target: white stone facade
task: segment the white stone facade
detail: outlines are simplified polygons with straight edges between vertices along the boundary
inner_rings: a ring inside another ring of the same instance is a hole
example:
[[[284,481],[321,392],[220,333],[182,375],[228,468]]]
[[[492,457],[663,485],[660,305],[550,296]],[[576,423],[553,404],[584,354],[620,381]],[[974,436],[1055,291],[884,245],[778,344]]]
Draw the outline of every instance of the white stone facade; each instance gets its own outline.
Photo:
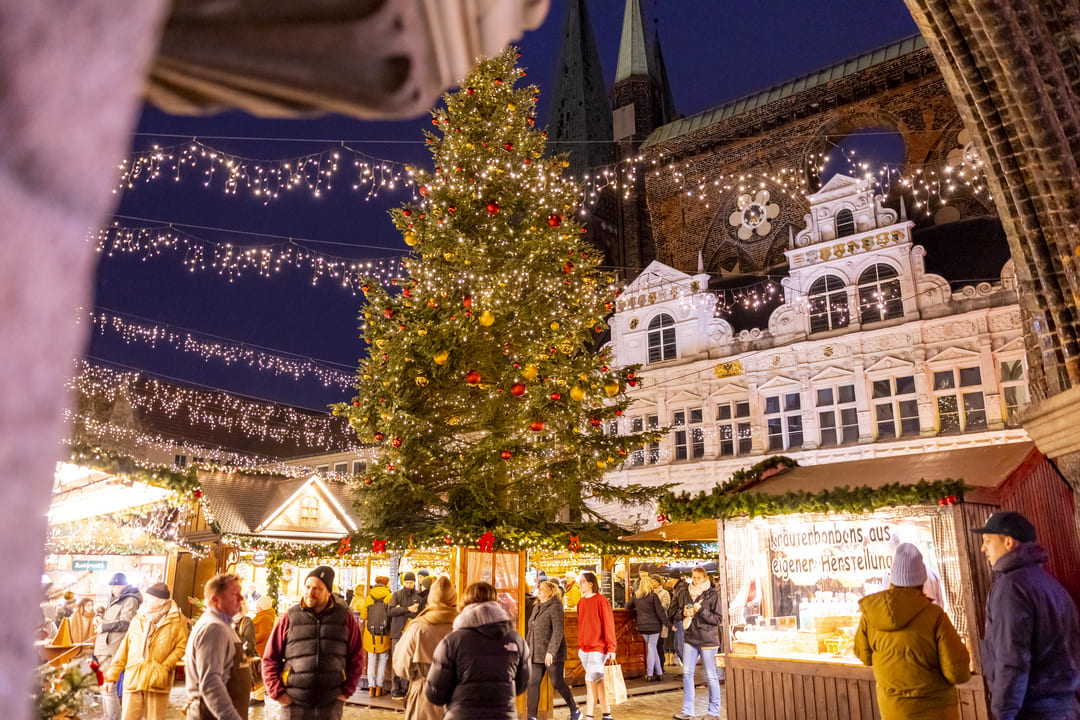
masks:
[[[1028,440],[1015,415],[1028,399],[1022,327],[1011,260],[1002,270],[1001,280],[953,292],[945,278],[925,272],[922,247],[911,244],[911,224],[886,207],[866,182],[838,175],[811,197],[806,229],[795,236],[788,252],[790,276],[784,280],[784,303],[773,312],[766,328],[733,333],[730,323],[714,316],[717,299],[708,289],[708,275],[689,276],[655,261],[623,291],[611,321],[611,350],[619,365],[641,364],[641,384],[628,390],[636,401],[618,423],[623,432],[651,426],[672,428],[658,446],[644,448],[615,472],[617,483],[673,484],[693,493],[727,481],[733,472],[775,454],[788,455],[807,465]],[[604,515],[642,529],[657,524],[652,508],[604,507]]]

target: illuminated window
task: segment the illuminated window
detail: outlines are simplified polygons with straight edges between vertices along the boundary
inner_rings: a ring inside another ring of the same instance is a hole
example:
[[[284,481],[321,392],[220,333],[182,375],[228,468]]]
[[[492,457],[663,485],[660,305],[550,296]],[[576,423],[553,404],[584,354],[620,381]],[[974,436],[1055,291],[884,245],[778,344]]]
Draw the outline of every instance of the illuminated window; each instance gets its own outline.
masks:
[[[311,496],[301,498],[300,505],[300,525],[318,525],[319,507],[318,498]]]
[[[810,332],[815,333],[847,327],[849,323],[849,314],[846,288],[844,282],[838,275],[827,275],[813,282],[809,290],[808,297],[810,317]]]
[[[853,383],[834,386],[817,388],[816,393],[816,410],[818,415],[820,432],[820,445],[825,446],[857,442],[859,435],[855,391]]]
[[[750,419],[750,406],[748,401],[718,402],[717,409],[717,417],[721,456],[728,457],[750,453],[752,442],[752,433]]]
[[[1020,422],[1018,418],[1019,411],[1027,405],[1026,377],[1022,359],[1000,362],[1000,374],[1002,390],[1006,414],[1005,424],[1010,427],[1020,427]]]
[[[673,416],[675,447],[675,460],[695,459],[704,457],[704,438],[703,413],[701,407],[684,411],[676,411]]]
[[[909,375],[877,380],[872,380],[872,404],[874,409],[877,433],[877,439],[881,440],[901,437],[918,436],[920,432],[920,425],[914,377]]]
[[[987,421],[981,384],[981,375],[979,367],[968,367],[934,372],[934,394],[937,402],[939,423],[939,434],[947,434],[985,430],[987,426]]]
[[[641,448],[633,451],[631,457],[633,466],[639,466],[649,464],[655,464],[659,461],[660,451],[660,446],[658,442],[643,443]],[[659,430],[659,415],[648,415],[643,418],[639,417],[631,418],[631,433],[642,433],[646,427],[650,430]]]
[[[835,215],[836,231],[836,237],[843,237],[855,234],[856,228],[852,211],[848,209],[842,209]]]
[[[860,322],[864,324],[903,317],[903,310],[900,282],[897,271],[887,264],[876,264],[863,272],[859,277],[858,290]]]
[[[651,320],[648,329],[648,363],[654,363],[676,359],[676,344],[674,322],[670,315],[660,314]]]
[[[765,416],[769,450],[785,450],[793,448],[798,449],[803,445],[803,431],[800,392],[794,392],[774,396],[766,397]]]

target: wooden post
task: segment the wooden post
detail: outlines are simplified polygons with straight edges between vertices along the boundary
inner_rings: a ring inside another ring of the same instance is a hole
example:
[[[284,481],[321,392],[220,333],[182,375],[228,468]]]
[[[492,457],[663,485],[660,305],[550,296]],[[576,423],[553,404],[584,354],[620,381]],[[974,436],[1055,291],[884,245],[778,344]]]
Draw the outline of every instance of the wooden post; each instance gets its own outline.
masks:
[[[719,630],[721,646],[717,656],[721,661],[725,670],[725,690],[723,694],[727,717],[736,718],[736,709],[733,704],[733,693],[727,685],[728,676],[726,672],[727,664],[727,654],[730,650],[730,622],[728,588],[728,582],[726,566],[725,524],[723,519],[717,519],[717,536],[718,548],[717,571],[720,585],[719,592],[721,603],[722,624]]]
[[[966,522],[966,516],[961,510],[961,505],[952,505],[949,509],[953,522],[956,535],[958,562],[961,578],[961,593],[968,626],[969,649],[972,659],[973,673],[982,675],[980,647],[981,634],[978,622],[975,604],[978,600],[975,596],[975,591],[970,564],[972,557],[970,553],[970,540]]]

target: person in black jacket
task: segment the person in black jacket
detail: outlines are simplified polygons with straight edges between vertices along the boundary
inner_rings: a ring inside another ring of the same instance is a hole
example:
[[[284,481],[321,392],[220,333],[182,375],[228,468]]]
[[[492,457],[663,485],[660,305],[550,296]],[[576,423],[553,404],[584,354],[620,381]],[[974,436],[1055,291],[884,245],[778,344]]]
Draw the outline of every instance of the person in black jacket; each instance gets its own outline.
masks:
[[[387,614],[390,619],[391,657],[396,646],[400,640],[406,624],[412,619],[416,617],[420,609],[420,594],[416,587],[416,575],[412,572],[405,572],[402,576],[402,588],[393,593],[388,603]],[[408,684],[406,680],[393,674],[391,669],[392,681],[392,698],[404,701]]]
[[[487,582],[477,582],[468,586],[461,599],[461,611],[453,625],[454,629],[437,647],[425,684],[425,694],[430,703],[446,706],[445,720],[518,720],[515,698],[525,692],[529,677],[530,654],[525,640],[513,629],[511,619],[499,604],[495,588]]]
[[[683,625],[683,611],[687,605],[691,603],[687,584],[683,571],[673,570],[668,575],[674,580],[669,589],[671,600],[668,608],[670,623],[673,633],[673,649],[681,664],[683,660],[683,648],[685,640],[685,629]]]
[[[702,567],[693,569],[691,582],[688,586],[689,602],[684,606],[682,624],[685,630],[685,638],[683,664],[683,711],[674,715],[674,720],[690,720],[694,715],[695,687],[695,669],[699,655],[704,667],[709,689],[709,703],[705,720],[718,720],[720,708],[720,689],[715,660],[720,645],[719,629],[722,619],[719,596]]]
[[[545,673],[549,673],[553,687],[563,698],[570,711],[570,720],[580,720],[581,713],[564,678],[564,666],[567,656],[567,646],[564,630],[564,614],[560,592],[556,583],[545,580],[537,585],[537,601],[530,615],[527,630],[527,643],[533,655],[530,667],[527,701],[528,719],[536,720],[538,711],[540,685]]]
[[[658,651],[658,643],[662,627],[668,623],[667,611],[663,606],[660,596],[654,591],[657,584],[649,576],[642,579],[638,589],[629,599],[625,608],[636,610],[637,627],[645,642],[647,650],[646,659],[646,682],[662,681],[663,667]]]

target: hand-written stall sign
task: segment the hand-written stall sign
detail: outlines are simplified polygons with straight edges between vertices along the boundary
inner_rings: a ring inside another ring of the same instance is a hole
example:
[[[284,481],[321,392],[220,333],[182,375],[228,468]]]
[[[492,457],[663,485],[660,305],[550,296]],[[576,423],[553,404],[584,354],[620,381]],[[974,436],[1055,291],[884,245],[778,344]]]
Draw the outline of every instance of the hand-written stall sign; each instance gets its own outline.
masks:
[[[831,578],[849,586],[861,585],[867,578],[887,575],[891,565],[893,550],[890,542],[894,529],[891,524],[877,520],[865,521],[839,521],[780,526],[771,529],[769,540],[772,574],[782,580],[790,580],[797,585],[811,585],[823,578]]]
[[[89,571],[102,572],[106,571],[108,565],[106,560],[92,560],[81,559],[77,560],[73,560],[71,567],[73,571]]]

